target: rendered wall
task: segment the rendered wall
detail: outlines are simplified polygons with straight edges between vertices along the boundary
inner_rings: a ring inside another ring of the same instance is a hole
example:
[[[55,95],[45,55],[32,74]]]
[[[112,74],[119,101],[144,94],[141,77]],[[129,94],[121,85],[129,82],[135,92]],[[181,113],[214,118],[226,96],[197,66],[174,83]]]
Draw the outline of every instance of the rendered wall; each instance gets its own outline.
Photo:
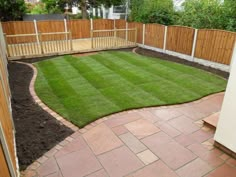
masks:
[[[235,44],[233,56],[232,60],[230,76],[224,99],[222,108],[216,132],[214,139],[219,143],[223,145],[227,148],[234,152],[236,152],[236,44]]]

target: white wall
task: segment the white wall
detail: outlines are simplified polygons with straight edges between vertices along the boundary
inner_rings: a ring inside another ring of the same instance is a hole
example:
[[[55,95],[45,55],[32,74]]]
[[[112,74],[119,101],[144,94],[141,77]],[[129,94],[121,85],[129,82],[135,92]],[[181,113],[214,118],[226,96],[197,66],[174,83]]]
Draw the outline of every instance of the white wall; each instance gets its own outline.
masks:
[[[236,152],[236,44],[235,44],[233,56],[231,66],[231,71],[230,76],[227,87],[223,103],[221,112],[214,139],[219,143],[223,145],[234,152]]]

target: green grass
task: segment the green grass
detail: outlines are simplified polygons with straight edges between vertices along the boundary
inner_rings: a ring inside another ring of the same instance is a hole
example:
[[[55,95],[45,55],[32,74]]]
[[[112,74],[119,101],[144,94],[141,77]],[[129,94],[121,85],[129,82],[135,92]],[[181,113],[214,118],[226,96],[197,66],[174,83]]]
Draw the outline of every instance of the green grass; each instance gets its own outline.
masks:
[[[38,70],[38,74],[35,87],[38,95],[48,106],[78,126],[82,127],[95,120],[106,115],[125,110],[144,107],[175,104],[187,102],[195,100],[212,93],[223,91],[226,86],[226,80],[207,72],[191,67],[154,58],[146,57],[128,52],[122,52],[110,51],[88,56],[81,57],[65,56],[36,63],[35,64]]]

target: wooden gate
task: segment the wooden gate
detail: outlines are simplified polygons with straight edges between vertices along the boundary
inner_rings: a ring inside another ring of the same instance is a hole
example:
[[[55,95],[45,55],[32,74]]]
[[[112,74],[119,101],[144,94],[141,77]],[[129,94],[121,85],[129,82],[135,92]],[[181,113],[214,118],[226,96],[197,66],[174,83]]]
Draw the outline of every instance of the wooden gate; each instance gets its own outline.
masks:
[[[6,55],[6,51],[3,33],[2,30],[1,23],[0,25],[0,177],[12,177],[19,176],[18,172],[16,156],[15,141],[15,133],[13,121],[11,111],[11,104],[10,100],[11,96],[8,81],[7,62]]]

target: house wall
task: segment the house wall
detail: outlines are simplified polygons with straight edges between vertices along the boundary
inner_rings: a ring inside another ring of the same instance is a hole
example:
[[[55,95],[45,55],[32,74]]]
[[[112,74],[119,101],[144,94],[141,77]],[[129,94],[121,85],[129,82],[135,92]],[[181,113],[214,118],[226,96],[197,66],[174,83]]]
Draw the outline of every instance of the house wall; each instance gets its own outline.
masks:
[[[232,59],[231,69],[230,76],[227,87],[224,99],[220,116],[216,131],[216,133],[214,138],[217,142],[231,150],[231,151],[236,152],[236,111],[235,107],[236,103],[236,56],[236,45],[235,43],[234,51]]]

